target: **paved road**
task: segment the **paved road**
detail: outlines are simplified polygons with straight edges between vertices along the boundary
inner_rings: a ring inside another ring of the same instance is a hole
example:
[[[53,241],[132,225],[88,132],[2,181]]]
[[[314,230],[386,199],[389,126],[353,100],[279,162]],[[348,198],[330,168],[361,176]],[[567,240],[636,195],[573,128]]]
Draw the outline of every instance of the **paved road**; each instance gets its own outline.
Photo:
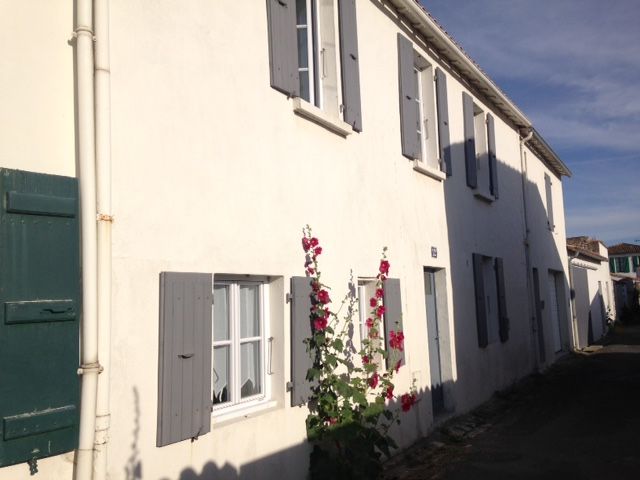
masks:
[[[543,374],[528,378],[511,392],[497,396],[474,412],[451,422],[401,456],[388,463],[385,478],[401,480],[429,479],[464,480],[539,479],[591,479],[640,480],[640,327],[620,327],[605,340],[602,347],[591,347],[589,352],[569,355]]]

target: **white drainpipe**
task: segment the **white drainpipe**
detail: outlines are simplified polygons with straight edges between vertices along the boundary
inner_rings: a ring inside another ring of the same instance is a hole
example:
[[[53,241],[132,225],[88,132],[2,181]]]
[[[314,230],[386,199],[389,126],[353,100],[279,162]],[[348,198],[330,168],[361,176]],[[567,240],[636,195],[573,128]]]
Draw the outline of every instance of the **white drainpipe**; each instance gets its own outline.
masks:
[[[576,251],[575,255],[569,256],[569,273],[570,295],[570,300],[572,319],[572,329],[573,349],[576,350],[579,348],[578,325],[577,324],[577,310],[575,296],[575,291],[573,273],[573,261],[579,256],[579,252]]]
[[[81,222],[82,274],[82,308],[81,366],[77,372],[82,375],[81,388],[79,443],[77,452],[75,476],[77,480],[88,480],[92,476],[97,386],[99,370],[98,355],[97,282],[96,174],[95,169],[94,77],[92,14],[92,0],[76,0],[76,26],[75,31],[76,45],[78,149],[78,158],[77,162],[80,197]]]
[[[95,76],[94,80],[95,90],[95,118],[97,209],[98,214],[97,235],[97,275],[98,297],[97,310],[98,326],[98,356],[101,366],[104,370],[98,379],[94,448],[95,452],[93,472],[93,480],[103,480],[107,478],[107,451],[110,422],[110,350],[111,328],[111,196],[110,86],[109,31],[109,0],[94,0],[95,44]]]

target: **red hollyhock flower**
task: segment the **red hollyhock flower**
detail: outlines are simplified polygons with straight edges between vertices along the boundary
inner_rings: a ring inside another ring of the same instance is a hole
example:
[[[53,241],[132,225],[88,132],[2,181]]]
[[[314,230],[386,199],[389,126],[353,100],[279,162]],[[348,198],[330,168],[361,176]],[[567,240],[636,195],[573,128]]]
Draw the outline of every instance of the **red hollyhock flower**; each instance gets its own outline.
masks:
[[[316,256],[321,254],[322,252],[322,247],[319,247],[319,246],[314,249],[314,253]]]
[[[382,298],[384,292],[382,288],[377,288],[379,289],[376,289],[375,297],[378,298]]]
[[[316,272],[315,271],[313,267],[309,267],[308,266],[307,271],[310,275],[312,275]]]
[[[303,236],[302,241],[303,250],[306,252],[311,248],[311,244],[309,239]]]
[[[363,354],[362,359],[363,364],[369,364],[370,362],[370,360],[368,356]]]
[[[373,326],[373,320],[371,318],[367,318],[366,323],[366,325],[370,330]]]
[[[390,333],[389,344],[391,348],[396,349],[400,351],[403,351],[403,346],[404,336],[402,331],[400,331],[396,333],[395,331],[391,331]]]
[[[377,387],[379,380],[379,376],[377,372],[375,372],[368,382],[370,387],[374,389]]]
[[[327,304],[330,302],[330,298],[328,293],[326,290],[322,289],[323,290],[318,291],[317,296],[318,301],[323,304]]]
[[[316,281],[313,281],[312,284],[312,290],[316,292],[320,290],[320,283]]]
[[[372,297],[370,300],[370,305],[372,308],[377,306],[377,302],[378,303],[376,298]]]
[[[393,398],[393,393],[394,387],[392,386],[388,386],[386,390],[385,397],[390,400],[391,399]]]
[[[314,321],[314,327],[316,331],[320,331],[324,330],[327,326],[328,322],[326,318],[320,317],[321,318],[316,318]]]
[[[318,246],[319,242],[317,238],[316,237],[312,237],[310,240],[310,245],[311,247],[315,247]]]
[[[378,317],[382,317],[386,311],[384,306],[379,306],[376,310],[376,314]]]
[[[416,402],[416,395],[414,394],[410,394],[406,393],[401,396],[401,405],[403,412],[408,412]]]
[[[402,361],[403,360],[399,359],[396,364],[395,369],[395,371],[397,374],[401,366]]]
[[[380,273],[384,275],[388,275],[389,270],[390,266],[389,262],[386,260],[381,260],[379,269]]]

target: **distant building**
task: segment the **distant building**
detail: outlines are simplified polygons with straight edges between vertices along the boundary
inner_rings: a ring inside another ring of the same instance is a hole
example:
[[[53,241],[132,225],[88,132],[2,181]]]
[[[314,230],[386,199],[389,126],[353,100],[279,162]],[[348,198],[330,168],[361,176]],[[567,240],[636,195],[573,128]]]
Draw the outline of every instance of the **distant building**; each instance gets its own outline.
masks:
[[[584,236],[567,238],[567,251],[569,256],[571,272],[572,304],[573,323],[576,347],[582,348],[596,341],[606,333],[608,319],[614,319],[616,311],[612,281],[607,266],[608,256],[607,247],[599,240]]]
[[[626,276],[631,278],[635,277],[636,278],[640,277],[640,245],[625,243],[620,243],[609,247],[609,264],[611,273],[615,273],[621,276]]]

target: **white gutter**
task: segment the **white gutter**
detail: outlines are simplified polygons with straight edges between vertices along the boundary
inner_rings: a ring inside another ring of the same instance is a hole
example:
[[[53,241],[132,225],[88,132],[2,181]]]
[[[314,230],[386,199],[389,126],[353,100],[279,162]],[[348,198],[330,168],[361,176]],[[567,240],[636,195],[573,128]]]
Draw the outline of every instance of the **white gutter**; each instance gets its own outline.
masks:
[[[93,75],[94,77],[92,14],[92,0],[76,0],[76,27],[74,32],[76,39],[78,152],[77,164],[80,196],[81,218],[82,276],[82,310],[81,363],[78,373],[82,375],[81,390],[79,441],[76,459],[75,479],[86,480],[91,478],[92,473],[97,385],[99,370],[98,355],[97,290],[96,270],[97,266],[96,197],[94,100]]]
[[[95,93],[95,118],[97,209],[98,214],[97,237],[97,275],[98,297],[97,311],[98,327],[98,357],[104,372],[98,377],[94,448],[95,452],[93,474],[93,480],[105,480],[107,476],[107,450],[109,438],[110,418],[110,368],[111,324],[111,166],[110,91],[109,22],[109,0],[94,0],[95,44],[95,75],[94,79]]]

